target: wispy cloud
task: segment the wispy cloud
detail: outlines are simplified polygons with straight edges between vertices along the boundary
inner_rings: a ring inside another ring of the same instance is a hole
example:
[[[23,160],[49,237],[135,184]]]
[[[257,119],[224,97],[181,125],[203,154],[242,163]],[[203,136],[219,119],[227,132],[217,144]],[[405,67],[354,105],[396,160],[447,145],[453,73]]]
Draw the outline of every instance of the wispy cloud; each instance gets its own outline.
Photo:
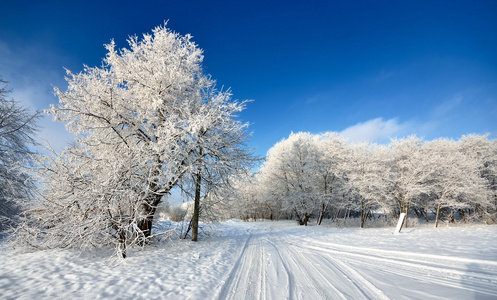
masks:
[[[446,115],[452,112],[460,106],[463,101],[463,96],[460,94],[455,95],[455,96],[448,100],[443,102],[434,108],[432,114],[437,117],[447,116]]]
[[[358,123],[343,130],[339,133],[350,140],[350,142],[370,142],[383,143],[388,142],[392,138],[402,136],[407,133],[410,126],[409,123],[399,123],[397,119],[382,120],[384,118],[376,118],[364,122]]]

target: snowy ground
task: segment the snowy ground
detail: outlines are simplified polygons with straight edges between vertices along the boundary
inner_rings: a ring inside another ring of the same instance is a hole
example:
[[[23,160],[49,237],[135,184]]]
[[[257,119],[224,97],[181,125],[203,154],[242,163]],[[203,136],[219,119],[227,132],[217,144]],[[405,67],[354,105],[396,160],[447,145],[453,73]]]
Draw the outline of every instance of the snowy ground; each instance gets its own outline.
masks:
[[[123,261],[108,258],[109,254],[95,251],[82,253],[64,250],[19,254],[4,247],[0,248],[0,299],[296,299],[497,299],[497,226],[442,227],[437,229],[423,226],[405,230],[399,235],[392,234],[393,228],[369,229],[348,228],[340,229],[318,226],[301,227],[289,221],[248,223],[231,221],[215,226],[215,234],[196,243],[177,241],[153,245],[141,251],[130,252],[128,258]]]

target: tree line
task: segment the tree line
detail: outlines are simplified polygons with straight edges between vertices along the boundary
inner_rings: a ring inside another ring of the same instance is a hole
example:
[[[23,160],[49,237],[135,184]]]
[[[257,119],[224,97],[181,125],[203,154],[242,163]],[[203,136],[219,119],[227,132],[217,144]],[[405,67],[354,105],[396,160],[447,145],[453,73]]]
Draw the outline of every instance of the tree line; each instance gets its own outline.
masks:
[[[458,217],[466,221],[475,220],[496,223],[497,187],[497,141],[488,139],[488,135],[464,135],[459,140],[441,139],[426,141],[415,136],[391,140],[389,145],[366,143],[351,144],[336,132],[315,135],[301,132],[294,133],[276,144],[268,151],[265,162],[257,172],[238,181],[236,194],[232,195],[238,218],[246,219],[296,219],[300,225],[306,225],[312,217],[320,225],[324,217],[334,219],[355,216],[360,219],[360,227],[364,227],[373,216],[383,216],[393,221],[403,212],[408,216],[414,215],[427,221],[433,217],[437,227],[440,220],[453,221]]]

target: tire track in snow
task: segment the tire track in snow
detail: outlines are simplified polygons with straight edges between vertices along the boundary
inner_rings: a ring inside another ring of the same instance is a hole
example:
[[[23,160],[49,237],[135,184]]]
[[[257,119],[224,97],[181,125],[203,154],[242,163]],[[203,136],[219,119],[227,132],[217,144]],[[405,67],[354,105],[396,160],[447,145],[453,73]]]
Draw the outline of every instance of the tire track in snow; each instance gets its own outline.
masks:
[[[305,248],[300,246],[293,242],[288,241],[288,238],[282,238],[280,236],[269,241],[279,252],[283,261],[288,265],[289,274],[294,274],[295,280],[292,288],[296,299],[389,299],[382,291],[377,288],[368,280],[352,269],[337,263],[332,264],[327,256],[323,256],[320,252],[314,253],[309,253]],[[291,236],[292,240],[297,237]]]
[[[411,278],[425,282],[428,280],[433,283],[497,297],[497,263],[493,261],[448,257],[433,255],[397,252],[393,251],[362,248],[347,246],[314,242],[322,246],[310,245],[305,245],[305,248],[310,250],[327,253],[329,258],[333,260],[340,259],[339,260],[363,269],[366,267],[373,269],[377,269],[380,264],[382,267],[379,271]],[[473,268],[468,270],[468,266]]]
[[[277,262],[281,262],[286,278],[287,283],[286,290],[288,293],[288,297],[285,299],[294,299],[293,293],[294,281],[293,275],[287,264],[284,259],[281,253],[278,249],[278,247],[267,238],[263,239],[270,245],[274,251],[278,256],[278,258]],[[280,268],[278,270],[277,266],[276,264],[274,268],[269,268],[265,271],[271,271],[276,273],[276,277],[278,277]],[[277,295],[273,293],[271,293],[270,297],[266,299],[273,299],[277,298],[274,296],[278,296],[281,297],[281,295]]]
[[[313,274],[315,284],[318,283],[328,282],[327,286],[322,289],[326,292],[322,295],[323,299],[389,299],[385,294],[353,269],[334,259],[320,255],[320,253],[314,253],[306,252],[304,256],[303,249],[292,243],[290,247],[293,248],[292,253],[297,254],[301,263],[304,262],[309,270],[309,274]]]
[[[458,268],[462,270],[466,270],[468,265],[474,264],[477,265],[481,265],[484,269],[478,271],[486,271],[493,275],[497,270],[497,261],[468,258],[445,256],[430,254],[408,252],[377,249],[349,246],[337,244],[321,242],[316,240],[308,241],[306,238],[307,244],[311,243],[318,247],[350,253],[359,253],[378,256],[381,257],[387,257],[394,260],[405,261],[410,261],[438,267],[444,267],[449,265],[453,268]]]
[[[264,238],[259,234],[249,236],[242,249],[238,258],[217,295],[216,299],[292,299],[290,292],[291,280],[292,280],[287,268],[276,248],[271,245],[266,238]],[[288,294],[282,293],[286,291]]]
[[[389,299],[384,293],[364,277],[358,273],[358,272],[341,261],[333,258],[328,258],[334,267],[340,270],[344,275],[347,278],[355,284],[364,295],[368,299]]]
[[[237,289],[237,285],[240,281],[240,266],[245,253],[248,247],[249,242],[253,238],[251,233],[246,240],[235,263],[231,269],[228,276],[224,279],[223,284],[220,289],[216,298],[221,300],[222,299],[229,299],[234,297],[234,293]]]
[[[317,255],[304,255],[301,248],[288,244],[286,240],[280,238],[276,235],[265,232],[250,235],[242,246],[236,261],[222,285],[218,290],[216,299],[350,299],[389,299],[372,284],[353,270],[337,262],[331,263],[328,258]]]
[[[261,226],[250,231],[246,240],[239,238],[240,249],[234,265],[217,289],[217,299],[371,299],[405,298],[409,297],[423,299],[431,295],[440,298],[459,293],[468,297],[476,297],[493,299],[497,297],[497,262],[484,260],[368,248],[329,243],[299,235],[286,235],[272,227]],[[441,293],[435,292],[440,288]],[[419,291],[416,286],[422,287]]]

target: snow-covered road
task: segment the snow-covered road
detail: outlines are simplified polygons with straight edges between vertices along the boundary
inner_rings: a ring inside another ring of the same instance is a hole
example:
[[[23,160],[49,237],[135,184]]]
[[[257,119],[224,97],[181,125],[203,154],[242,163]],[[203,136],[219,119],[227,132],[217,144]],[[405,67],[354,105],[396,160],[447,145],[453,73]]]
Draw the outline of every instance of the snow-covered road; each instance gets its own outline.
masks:
[[[315,251],[307,246],[302,246],[286,238],[280,238],[274,233],[269,234],[255,234],[248,237],[237,260],[227,278],[218,295],[218,299],[389,299],[382,292],[356,271],[341,260],[334,257],[322,249]]]
[[[307,237],[301,234],[286,234],[267,223],[248,235],[238,257],[217,296],[218,299],[402,299],[430,299],[435,298],[468,299],[495,299],[497,295],[497,261],[487,260],[378,249],[324,242],[315,237]]]
[[[354,228],[337,229],[324,226],[299,226],[290,221],[270,222],[249,222],[230,221],[216,226],[214,235],[204,237],[197,243],[185,241],[172,241],[155,244],[140,251],[131,251],[124,262],[108,258],[109,253],[98,251],[79,252],[72,250],[53,250],[31,253],[17,253],[5,247],[0,247],[0,299],[312,299],[497,299],[497,226],[434,227],[422,226],[405,230],[399,235],[392,234],[393,228],[364,229]]]

